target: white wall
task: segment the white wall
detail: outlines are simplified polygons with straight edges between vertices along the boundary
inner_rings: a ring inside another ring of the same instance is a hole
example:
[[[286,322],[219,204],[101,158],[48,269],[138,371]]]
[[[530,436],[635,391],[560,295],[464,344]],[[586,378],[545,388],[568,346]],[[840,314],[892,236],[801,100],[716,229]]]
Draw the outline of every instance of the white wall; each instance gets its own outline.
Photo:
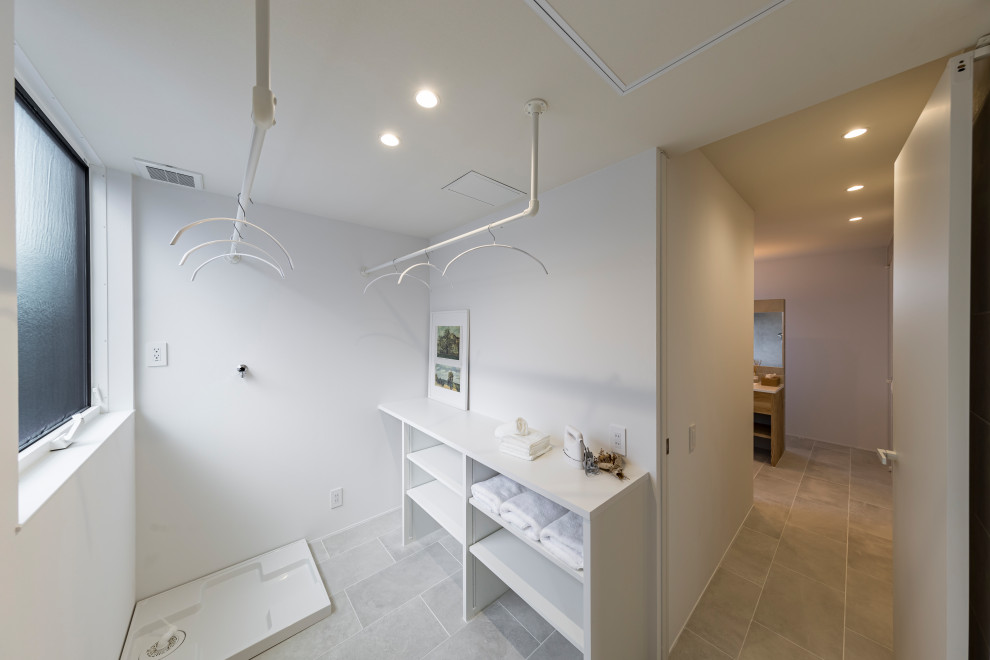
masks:
[[[888,331],[888,272],[886,268],[887,250],[883,247],[773,260],[764,260],[756,262],[755,299],[782,298],[786,301],[785,427],[788,434],[867,449],[886,446],[888,434],[888,387],[886,383],[889,348]]]
[[[2,655],[6,658],[115,658],[119,656],[134,605],[135,583],[135,524],[134,421],[132,416],[94,452],[72,477],[28,520],[15,539],[15,576],[13,581],[16,604],[14,616],[19,651]]]
[[[531,425],[560,438],[567,423],[579,427],[595,449],[605,445],[610,422],[628,428],[628,458],[652,474],[656,485],[657,440],[656,267],[657,176],[656,151],[651,150],[600,171],[541,194],[541,210],[535,218],[518,221],[497,232],[498,240],[523,248],[543,260],[551,273],[547,277],[536,263],[515,251],[492,249],[470,254],[452,266],[445,283],[433,272],[430,308],[434,310],[470,309],[470,409],[501,419],[526,418]],[[442,264],[470,245],[486,242],[486,236],[434,254],[434,263]],[[438,239],[502,218],[525,206],[520,203]],[[543,460],[564,460],[558,454]]]
[[[0,585],[10,585],[14,572],[14,530],[17,520],[17,455],[15,439],[18,435],[17,354],[14,199],[13,148],[13,108],[14,90],[11,84],[0,86],[0,439],[0,553]],[[9,82],[13,76],[13,0],[0,0],[0,75]],[[14,657],[14,615],[17,605],[16,594],[9,588],[0,589],[0,657]]]
[[[664,356],[665,431],[671,442],[664,473],[667,479],[666,499],[668,570],[667,574],[669,643],[678,635],[752,504],[752,368],[753,212],[700,151],[694,151],[667,162],[665,207],[661,243],[665,301],[663,309]],[[694,453],[688,452],[688,426],[697,425],[697,443]]]
[[[136,331],[138,582],[139,599],[297,539],[318,537],[400,505],[400,448],[387,441],[377,405],[384,401],[425,395],[428,290],[415,282],[398,289],[384,280],[364,296],[360,268],[423,246],[425,241],[260,205],[251,208],[249,217],[276,235],[292,254],[297,266],[283,281],[263,266],[244,260],[236,266],[214,261],[189,282],[193,268],[219,248],[201,250],[182,268],[176,266],[183,252],[203,240],[229,237],[231,225],[218,223],[187,232],[175,248],[168,244],[176,229],[196,219],[233,214],[234,199],[136,179],[134,189]],[[143,349],[151,341],[168,341],[168,367],[144,368]],[[335,487],[344,487],[344,507],[330,511],[329,493]],[[248,377],[241,381],[234,370],[241,362],[249,366]]]

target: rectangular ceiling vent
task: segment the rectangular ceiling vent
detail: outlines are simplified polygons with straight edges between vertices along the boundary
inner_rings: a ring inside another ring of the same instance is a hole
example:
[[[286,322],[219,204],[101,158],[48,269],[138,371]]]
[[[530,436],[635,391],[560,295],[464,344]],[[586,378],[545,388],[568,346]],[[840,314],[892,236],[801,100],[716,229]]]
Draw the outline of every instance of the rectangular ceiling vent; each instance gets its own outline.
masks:
[[[492,206],[499,206],[526,194],[521,191],[474,171],[470,171],[442,188],[447,190],[470,198]]]
[[[135,163],[138,173],[145,179],[164,182],[200,190],[204,189],[202,174],[177,168],[172,166],[134,158]]]

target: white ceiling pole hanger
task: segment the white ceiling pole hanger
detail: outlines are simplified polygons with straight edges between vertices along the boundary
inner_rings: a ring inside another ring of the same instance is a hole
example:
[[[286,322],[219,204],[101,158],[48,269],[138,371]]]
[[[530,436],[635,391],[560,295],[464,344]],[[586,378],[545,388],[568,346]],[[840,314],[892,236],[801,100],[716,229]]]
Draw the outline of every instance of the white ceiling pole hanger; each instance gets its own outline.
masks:
[[[223,221],[233,223],[233,231],[229,240],[213,240],[202,243],[184,253],[179,265],[183,265],[191,253],[206,246],[224,243],[229,243],[229,251],[221,256],[229,263],[237,263],[241,256],[247,256],[270,266],[284,278],[284,270],[271,254],[258,246],[243,240],[242,232],[246,225],[259,230],[275,243],[286,256],[290,268],[295,269],[291,256],[282,244],[270,233],[259,226],[246,220],[246,205],[251,203],[251,193],[255,179],[267,130],[275,124],[274,113],[276,101],[270,87],[270,0],[256,0],[256,83],[252,91],[252,117],[254,124],[252,140],[247,165],[237,200],[236,218],[208,218],[192,222],[179,229],[173,237],[170,244],[174,245],[186,230],[207,222]],[[238,250],[243,247],[256,249],[269,259]],[[193,273],[192,280],[202,267],[218,259],[214,256],[202,263]]]
[[[538,263],[543,269],[545,274],[549,275],[549,271],[542,261],[530,253],[520,248],[505,244],[497,244],[494,234],[491,230],[491,224],[487,228],[492,238],[492,243],[488,244],[484,244],[472,247],[462,252],[449,261],[443,270],[440,276],[445,276],[451,265],[462,257],[470,253],[487,248],[499,248],[510,249],[522,253]]]
[[[424,255],[483,232],[502,226],[519,219],[536,215],[539,209],[538,192],[538,157],[539,123],[540,116],[548,109],[548,104],[543,99],[532,99],[523,106],[525,111],[532,119],[531,179],[529,204],[526,209],[522,212],[443,241],[371,268],[362,269],[362,274],[367,275],[392,266],[397,262],[401,262]]]

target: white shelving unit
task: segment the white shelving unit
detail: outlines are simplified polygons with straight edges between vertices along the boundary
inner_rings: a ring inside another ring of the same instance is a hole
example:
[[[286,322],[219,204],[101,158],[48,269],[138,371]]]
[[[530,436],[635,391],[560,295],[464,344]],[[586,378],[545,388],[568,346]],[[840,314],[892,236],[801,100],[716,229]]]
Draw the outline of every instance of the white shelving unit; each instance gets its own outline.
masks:
[[[582,585],[525,543],[505,529],[501,529],[470,546],[470,552],[481,561],[510,588],[535,609],[565,637],[580,649],[584,647],[583,620],[583,593]]]
[[[534,461],[522,461],[498,452],[494,431],[501,421],[424,398],[379,405],[379,410],[401,422],[403,514],[403,536],[407,544],[441,526],[462,544],[464,620],[469,620],[511,588],[589,658],[640,658],[648,655],[649,638],[658,623],[647,619],[650,580],[643,579],[654,570],[651,531],[652,496],[648,473],[628,465],[624,482],[605,474],[590,478],[563,457],[560,441],[552,438],[553,451]],[[500,473],[584,518],[584,571],[575,571],[499,517],[471,504],[470,486]]]
[[[494,515],[482,506],[476,504],[473,497],[469,501],[475,508],[478,512],[488,517],[498,524],[548,561],[556,565],[570,577],[580,583],[584,583],[584,571],[573,569],[562,561],[545,550],[540,542],[535,542],[527,536],[519,528],[507,523],[499,516]]]

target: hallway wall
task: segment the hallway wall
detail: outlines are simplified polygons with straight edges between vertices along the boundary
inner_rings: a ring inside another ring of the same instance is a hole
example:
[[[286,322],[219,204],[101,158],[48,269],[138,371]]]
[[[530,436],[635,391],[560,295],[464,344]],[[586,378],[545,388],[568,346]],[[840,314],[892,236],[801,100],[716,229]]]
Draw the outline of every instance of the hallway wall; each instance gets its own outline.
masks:
[[[887,446],[889,420],[887,374],[889,348],[887,246],[850,251],[761,261],[755,263],[755,299],[786,299],[786,368],[785,426],[787,434],[866,449]]]

